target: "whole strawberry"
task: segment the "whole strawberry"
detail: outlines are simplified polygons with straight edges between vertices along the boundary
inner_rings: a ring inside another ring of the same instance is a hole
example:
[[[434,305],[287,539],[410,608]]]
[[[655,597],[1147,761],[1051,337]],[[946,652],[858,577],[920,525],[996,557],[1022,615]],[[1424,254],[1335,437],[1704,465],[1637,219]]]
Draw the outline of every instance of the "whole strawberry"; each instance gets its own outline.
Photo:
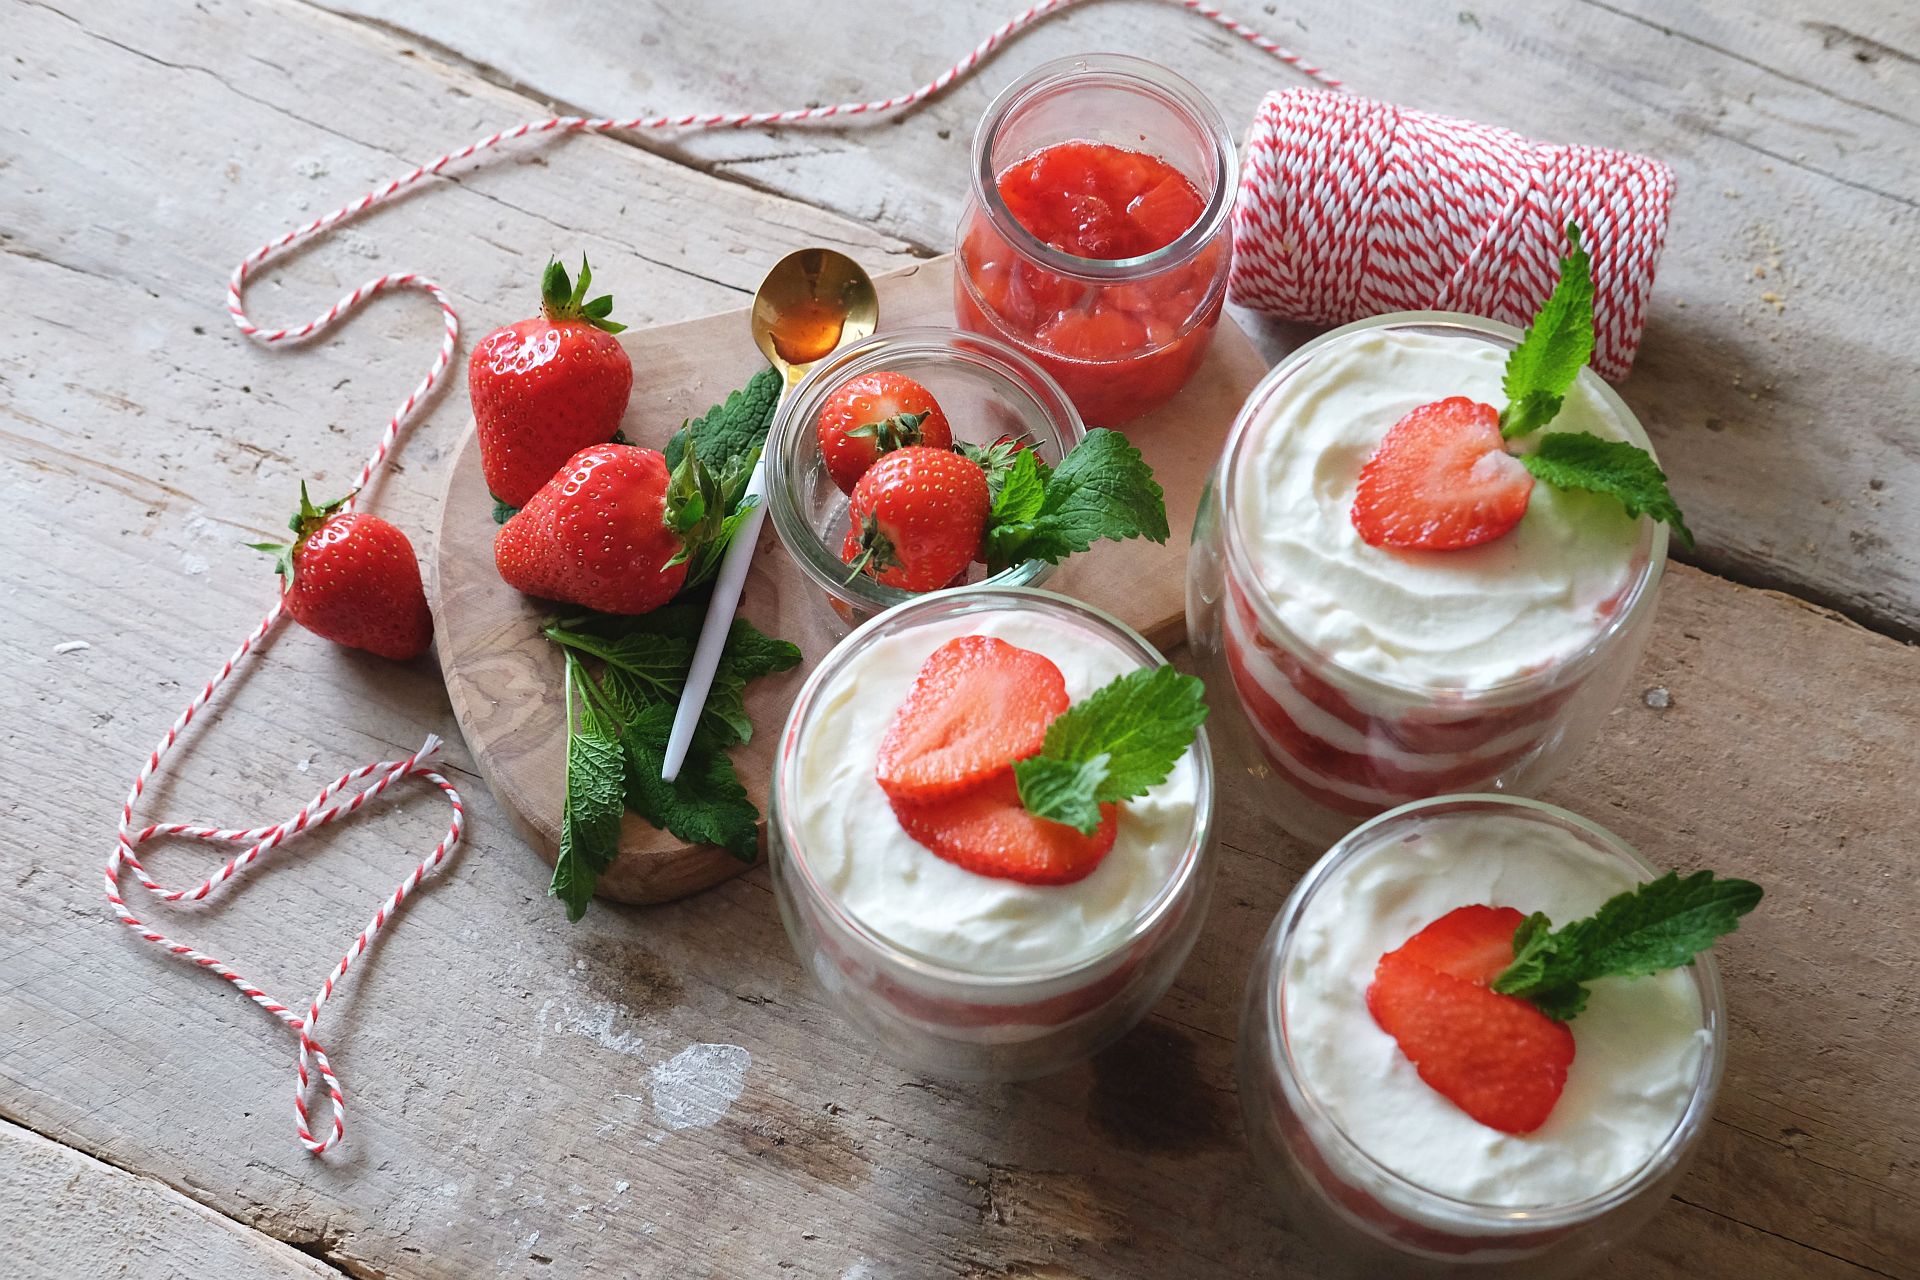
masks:
[[[316,507],[302,484],[299,512],[288,523],[295,536],[291,544],[256,543],[251,547],[276,554],[286,612],[310,631],[332,641],[396,660],[411,659],[426,649],[431,640],[432,622],[415,553],[406,535],[392,523],[364,513],[340,511],[347,498]]]
[[[947,417],[926,388],[906,375],[889,371],[877,371],[848,380],[830,396],[818,414],[817,433],[828,475],[842,491],[851,494],[860,477],[885,453],[917,444],[941,449],[952,448],[953,440]]]
[[[688,556],[715,533],[714,523],[699,512],[691,522],[683,518],[683,505],[669,492],[671,476],[660,451],[606,442],[577,452],[500,530],[495,543],[496,566],[505,582],[524,593],[611,613],[639,614],[661,606],[678,592],[689,575]]]
[[[949,450],[914,445],[885,454],[867,470],[854,487],[849,504],[850,522],[842,557],[857,573],[865,573],[885,585],[919,593],[944,587],[965,571],[980,549],[991,502],[985,474],[977,463]]]
[[[522,506],[582,448],[611,440],[618,432],[634,380],[630,358],[613,335],[625,327],[606,319],[613,303],[609,295],[583,302],[592,277],[584,255],[576,283],[556,260],[548,264],[542,279],[542,314],[493,331],[476,346],[469,361],[469,387],[485,478],[493,498],[511,507]]]

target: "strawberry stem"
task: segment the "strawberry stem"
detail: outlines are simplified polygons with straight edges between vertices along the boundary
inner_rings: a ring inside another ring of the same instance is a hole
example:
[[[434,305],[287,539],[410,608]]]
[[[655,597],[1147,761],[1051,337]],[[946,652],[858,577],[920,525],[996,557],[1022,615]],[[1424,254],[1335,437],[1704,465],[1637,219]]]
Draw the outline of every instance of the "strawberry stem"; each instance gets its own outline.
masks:
[[[592,277],[587,258],[583,254],[577,281],[571,280],[564,266],[557,259],[551,259],[543,272],[541,284],[542,312],[549,322],[582,321],[608,333],[619,333],[627,326],[609,320],[612,303],[610,294],[586,300]]]
[[[292,542],[283,544],[266,542],[244,544],[249,548],[275,555],[275,571],[290,585],[294,576],[294,560],[304,542],[358,493],[357,489],[339,499],[316,506],[310,499],[306,483],[302,480],[299,507],[287,524],[294,535]]]

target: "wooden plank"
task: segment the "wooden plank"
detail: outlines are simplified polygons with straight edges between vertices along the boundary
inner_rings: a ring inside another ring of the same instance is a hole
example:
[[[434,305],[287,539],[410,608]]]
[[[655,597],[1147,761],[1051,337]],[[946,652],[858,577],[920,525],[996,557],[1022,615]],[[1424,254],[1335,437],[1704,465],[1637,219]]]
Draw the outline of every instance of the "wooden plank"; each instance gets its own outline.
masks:
[[[280,1241],[226,1218],[152,1179],[129,1174],[17,1126],[0,1122],[0,1237],[7,1241],[6,1273],[18,1280],[61,1280],[133,1276],[155,1280],[337,1280],[341,1273]]]
[[[455,713],[487,784],[515,827],[551,863],[558,855],[566,747],[559,654],[540,632],[554,613],[502,583],[491,554],[495,525],[474,437],[468,435],[452,463],[430,563],[429,590],[435,609],[437,650]],[[1267,366],[1230,320],[1219,328],[1205,362],[1176,400],[1126,427],[1166,491],[1171,537],[1164,543],[1104,543],[1070,560],[1042,584],[1107,609],[1163,647],[1185,639],[1184,586],[1188,541],[1204,483],[1240,405]],[[733,754],[750,797],[764,812],[778,730],[806,673],[849,629],[766,527],[741,606],[742,616],[801,647],[805,661],[793,673],[756,682],[747,694],[747,709],[764,731]],[[659,448],[687,417],[703,412],[756,365],[744,309],[678,325],[622,334],[636,368],[649,370],[665,389],[631,407],[622,430],[635,443]],[[619,857],[598,880],[597,893],[621,902],[659,902],[681,897],[742,871],[744,864],[713,846],[692,845],[628,814]],[[879,277],[882,330],[953,323],[951,259],[944,257]],[[956,421],[959,438],[989,443],[997,430]]]
[[[470,796],[471,842],[348,981],[321,1028],[354,1106],[346,1147],[316,1162],[293,1142],[286,1105],[293,1046],[285,1031],[226,987],[135,941],[104,913],[96,871],[126,779],[183,697],[256,615],[268,588],[239,541],[273,529],[290,485],[325,451],[336,479],[414,373],[432,318],[394,303],[302,355],[267,356],[232,338],[207,290],[302,191],[314,213],[415,154],[418,133],[467,138],[529,105],[380,36],[288,5],[214,4],[185,11],[123,4],[85,22],[39,4],[6,10],[13,62],[0,95],[34,131],[0,133],[0,277],[19,318],[0,364],[0,555],[8,605],[0,614],[0,877],[0,1115],[147,1176],[359,1275],[764,1273],[784,1261],[796,1275],[1313,1275],[1247,1163],[1234,1113],[1230,1060],[1236,1001],[1257,938],[1310,854],[1267,827],[1254,797],[1228,787],[1219,893],[1206,938],[1150,1024],[1094,1065],[1021,1088],[946,1088],[893,1072],[820,1003],[789,956],[761,872],[670,908],[599,908],[570,930],[457,746],[451,768]],[[1784,600],[1677,570],[1638,687],[1670,690],[1664,711],[1631,700],[1554,799],[1600,818],[1657,858],[1755,875],[1771,887],[1770,904],[1728,946],[1734,1058],[1716,1124],[1676,1204],[1615,1261],[1621,1275],[1920,1275],[1911,1039],[1920,889],[1906,872],[1920,710],[1915,651]],[[531,263],[474,271],[536,240],[586,241],[612,285],[638,278],[652,319],[710,311],[752,284],[761,266],[726,254],[746,226],[776,226],[786,248],[835,233],[883,259],[891,243],[873,231],[650,161],[629,148],[580,142],[397,208],[262,290],[277,317],[301,317],[373,268],[350,245],[433,269],[474,292],[476,319],[515,313]],[[191,733],[184,777],[152,794],[152,816],[254,821],[290,810],[332,769],[410,749],[425,729],[454,733],[431,663],[395,667],[289,632]],[[282,854],[249,891],[164,919],[290,1000],[304,997],[444,816],[431,795],[408,788],[357,825],[330,828]],[[419,529],[463,409],[455,398],[404,452],[376,507]],[[166,880],[192,879],[206,854],[160,848],[149,863]],[[302,122],[330,99],[351,127]],[[310,179],[289,156],[333,167]]]
[[[1370,6],[1308,0],[1237,14],[1334,70],[1362,94],[1508,126],[1540,138],[1618,146],[1659,155],[1675,166],[1680,188],[1643,356],[1623,394],[1647,423],[1702,544],[1695,562],[1747,582],[1789,589],[1909,638],[1920,632],[1920,454],[1910,442],[1920,362],[1912,343],[1920,264],[1905,248],[1920,235],[1920,8],[1881,0],[1849,0],[1818,20],[1789,5],[1710,0],[1679,6],[1643,0],[1534,5],[1406,6],[1384,30]],[[498,13],[452,0],[324,0],[331,8],[375,19],[490,77],[593,113],[759,108],[880,96],[934,75],[1017,9],[1006,0],[955,0],[890,23],[876,46],[869,4],[833,0],[771,15],[755,0],[721,0],[694,10],[654,0],[605,25],[591,6],[550,4]],[[1157,58],[1203,85],[1238,133],[1265,92],[1304,82],[1224,32],[1168,6],[1093,3],[1052,19],[1019,38],[976,76],[900,122],[639,139],[644,144],[755,186],[828,207],[937,252],[951,247],[974,125],[994,92],[1040,61],[1099,48]],[[771,31],[784,52],[741,75],[755,31]],[[1270,355],[1297,340],[1296,329],[1271,329]]]

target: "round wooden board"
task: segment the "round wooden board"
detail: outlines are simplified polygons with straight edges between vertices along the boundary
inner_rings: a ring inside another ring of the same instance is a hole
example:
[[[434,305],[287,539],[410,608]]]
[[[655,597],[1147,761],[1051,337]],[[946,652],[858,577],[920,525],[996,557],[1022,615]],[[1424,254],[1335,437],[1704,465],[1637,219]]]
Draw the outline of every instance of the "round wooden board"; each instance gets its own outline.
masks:
[[[469,430],[452,461],[428,571],[436,646],[455,716],[488,787],[517,830],[550,864],[557,856],[565,757],[560,654],[540,633],[555,607],[523,596],[502,583],[494,567],[492,503],[482,477],[476,436]],[[1209,470],[1242,401],[1266,366],[1232,319],[1223,319],[1205,365],[1176,400],[1127,428],[1164,487],[1173,535],[1167,544],[1102,544],[1065,565],[1046,585],[1110,610],[1162,646],[1184,638],[1184,579],[1188,532]],[[744,308],[694,321],[621,334],[636,369],[636,387],[622,430],[636,444],[661,448],[672,432],[746,381],[759,366]],[[733,757],[753,803],[764,811],[774,748],[792,700],[809,670],[846,631],[789,559],[768,523],[739,610],[761,630],[794,641],[805,654],[800,668],[753,682],[746,699],[757,732]],[[620,856],[599,880],[597,894],[624,903],[671,901],[716,884],[747,865],[711,846],[691,846],[629,813],[623,824]],[[878,278],[883,328],[952,323],[950,255]]]

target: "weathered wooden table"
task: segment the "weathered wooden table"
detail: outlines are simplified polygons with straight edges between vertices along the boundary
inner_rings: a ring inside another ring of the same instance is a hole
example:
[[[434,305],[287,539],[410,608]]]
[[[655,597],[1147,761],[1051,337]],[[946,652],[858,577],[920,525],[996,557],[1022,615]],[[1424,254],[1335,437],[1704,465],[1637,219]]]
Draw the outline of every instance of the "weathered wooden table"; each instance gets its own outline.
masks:
[[[346,1145],[315,1161],[290,1133],[290,1037],[231,991],[131,939],[102,910],[99,873],[125,783],[158,732],[271,595],[265,563],[239,544],[273,534],[301,478],[339,489],[430,347],[438,321],[424,301],[390,302],[298,354],[263,352],[225,322],[221,281],[253,244],[445,148],[557,106],[595,114],[864,97],[934,72],[1005,17],[1005,2],[475,5],[454,0],[7,1],[0,9],[0,457],[0,858],[9,887],[0,910],[0,1272],[31,1277],[734,1275],[1031,1277],[1314,1274],[1245,1155],[1230,1075],[1235,1006],[1254,943],[1313,852],[1281,837],[1229,781],[1220,887],[1207,936],[1150,1022],[1089,1067],[1021,1088],[937,1086],[891,1069],[824,1008],[790,957],[761,871],[667,909],[598,908],[571,929],[470,770],[430,660],[396,668],[289,630],[192,738],[183,773],[145,811],[219,821],[283,814],[341,764],[405,753],[429,729],[445,735],[474,816],[468,845],[330,1007],[326,1034],[355,1106]],[[1702,545],[1671,577],[1635,693],[1552,799],[1598,818],[1658,860],[1756,876],[1768,903],[1724,948],[1734,1040],[1726,1091],[1692,1174],[1616,1273],[1635,1276],[1920,1277],[1920,902],[1912,834],[1920,825],[1920,343],[1920,15],[1903,0],[1831,0],[1824,8],[1725,0],[1375,6],[1304,0],[1244,13],[1370,93],[1557,137],[1651,150],[1675,164],[1682,187],[1643,358],[1624,391],[1655,435]],[[257,315],[293,322],[386,263],[446,281],[476,329],[523,312],[548,252],[588,252],[632,325],[738,306],[776,253],[819,241],[883,270],[948,246],[972,124],[995,89],[1038,60],[1096,47],[1154,55],[1203,84],[1237,125],[1288,73],[1174,9],[1119,1],[1081,8],[1019,39],[977,78],[907,117],[833,129],[545,142],[444,180],[292,261],[252,292]],[[323,832],[181,928],[282,993],[306,993],[445,812],[421,790],[402,787],[377,820]],[[374,507],[420,531],[466,408],[457,383],[408,440]],[[187,880],[199,854],[159,851],[162,878]]]

